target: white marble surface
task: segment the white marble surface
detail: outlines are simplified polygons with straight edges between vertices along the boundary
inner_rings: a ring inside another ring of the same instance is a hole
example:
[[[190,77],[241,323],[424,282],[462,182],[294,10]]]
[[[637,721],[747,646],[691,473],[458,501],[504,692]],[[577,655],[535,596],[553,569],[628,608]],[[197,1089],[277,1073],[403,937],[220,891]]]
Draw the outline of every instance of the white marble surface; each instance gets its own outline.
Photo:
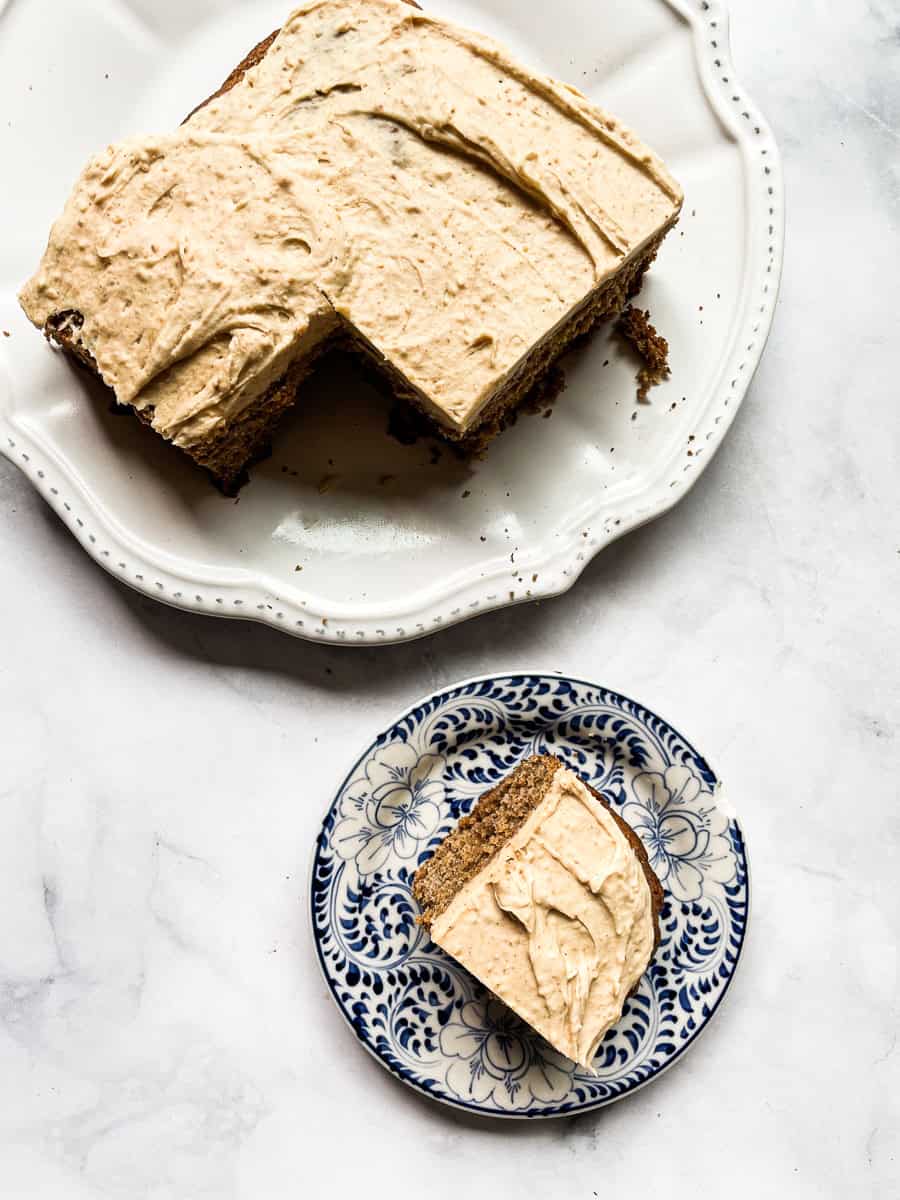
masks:
[[[429,1196],[603,1197],[635,1189],[668,1196],[896,1197],[898,1190],[898,839],[898,474],[897,372],[900,13],[896,0],[734,0],[733,37],[740,75],[773,124],[786,160],[789,205],[785,280],[774,335],[728,442],[687,499],[664,519],[605,552],[565,598],[483,618],[416,645],[352,651],[294,642],[262,628],[177,613],[127,592],[94,566],[12,466],[0,459],[0,706],[3,722],[0,786],[0,1196],[61,1200],[392,1196],[426,1186]],[[397,1084],[356,1046],[319,980],[306,922],[305,883],[310,845],[331,787],[350,756],[400,707],[434,685],[485,670],[530,665],[568,670],[631,693],[674,720],[714,760],[745,823],[753,867],[754,911],[744,964],[721,1015],[685,1062],[634,1098],[582,1119],[525,1126],[477,1122],[421,1100]]]

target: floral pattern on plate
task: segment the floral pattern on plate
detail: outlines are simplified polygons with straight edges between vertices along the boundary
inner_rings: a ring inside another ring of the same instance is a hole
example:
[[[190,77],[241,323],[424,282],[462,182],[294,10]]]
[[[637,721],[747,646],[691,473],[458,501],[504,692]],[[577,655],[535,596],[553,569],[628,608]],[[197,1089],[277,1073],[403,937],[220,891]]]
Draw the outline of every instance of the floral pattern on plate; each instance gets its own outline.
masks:
[[[360,1041],[395,1075],[421,1092],[454,1105],[496,1116],[541,1117],[579,1112],[612,1102],[659,1075],[692,1044],[723,998],[737,965],[746,928],[749,888],[743,836],[706,761],[666,722],[630,699],[588,683],[556,676],[523,674],[478,679],[454,686],[417,704],[380,735],[355,764],[330,807],[315,849],[310,894],[313,931],[320,964],[333,996]],[[430,940],[416,920],[419,911],[410,891],[414,872],[476,800],[529,754],[553,753],[603,794],[641,836],[665,892],[660,945],[618,1023],[606,1034],[590,1074],[562,1057]]]
[[[432,754],[418,755],[408,743],[402,742],[382,748],[365,764],[364,775],[350,783],[341,798],[340,809],[341,817],[334,830],[334,843],[337,853],[343,858],[353,860],[360,875],[367,875],[379,869],[392,856],[405,861],[412,860],[438,827],[441,817],[440,807],[444,798],[443,771],[445,763],[441,756]]]

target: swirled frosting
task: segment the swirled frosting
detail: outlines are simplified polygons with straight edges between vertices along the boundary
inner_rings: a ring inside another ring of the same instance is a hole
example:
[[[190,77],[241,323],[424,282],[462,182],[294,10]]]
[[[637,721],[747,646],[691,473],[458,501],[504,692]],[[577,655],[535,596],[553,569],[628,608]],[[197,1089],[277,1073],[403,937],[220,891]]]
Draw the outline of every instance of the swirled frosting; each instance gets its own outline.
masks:
[[[521,358],[550,334],[593,289],[633,257],[676,216],[682,194],[656,155],[572,88],[526,70],[490,40],[423,13],[398,0],[316,0],[292,12],[265,56],[237,85],[197,111],[176,132],[131,138],[107,148],[86,165],[55,225],[38,271],[20,293],[25,313],[40,327],[54,314],[74,310],[84,315],[80,338],[120,401],[148,411],[158,432],[187,447],[239,412],[342,323],[405,378],[428,411],[452,430],[464,432]]]
[[[564,1055],[589,1068],[604,1035],[620,1016],[626,998],[646,968],[654,947],[655,930],[649,886],[635,851],[611,814],[570,770],[559,768],[542,800],[514,836],[456,896],[432,924],[431,937]]]

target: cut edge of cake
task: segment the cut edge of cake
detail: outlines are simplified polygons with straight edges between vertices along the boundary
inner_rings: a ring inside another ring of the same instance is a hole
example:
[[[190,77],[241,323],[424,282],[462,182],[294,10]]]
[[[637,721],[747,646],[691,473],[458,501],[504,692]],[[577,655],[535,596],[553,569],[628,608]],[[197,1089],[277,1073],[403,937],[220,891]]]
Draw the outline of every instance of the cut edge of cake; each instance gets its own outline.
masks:
[[[428,929],[461,890],[479,874],[516,833],[543,799],[557,771],[566,766],[557,758],[548,754],[528,757],[499,783],[482,795],[470,813],[463,818],[415,873],[412,892],[422,911],[418,920]],[[599,792],[579,777],[581,783],[610,814],[629,843],[640,864],[650,890],[655,933],[654,950],[660,939],[659,915],[664,901],[663,888],[651,865],[645,848],[639,836]]]

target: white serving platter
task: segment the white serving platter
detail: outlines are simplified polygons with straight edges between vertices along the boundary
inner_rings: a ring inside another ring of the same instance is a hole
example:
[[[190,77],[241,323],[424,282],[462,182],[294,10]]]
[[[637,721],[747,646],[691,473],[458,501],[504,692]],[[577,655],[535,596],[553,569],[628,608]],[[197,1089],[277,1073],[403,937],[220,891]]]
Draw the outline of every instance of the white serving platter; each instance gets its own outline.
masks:
[[[263,621],[296,635],[325,641],[388,642],[414,638],[487,610],[563,592],[604,545],[671,508],[696,480],[728,430],[762,352],[773,314],[781,267],[783,230],[782,182],[777,147],[762,117],[733,74],[724,6],[712,0],[558,0],[433,0],[432,10],[499,38],[530,65],[568,81],[628,123],[665,158],[686,192],[685,211],[644,284],[640,302],[670,342],[672,375],[643,406],[635,402],[635,361],[606,330],[564,361],[568,383],[549,420],[525,416],[492,445],[486,460],[467,466],[445,452],[435,465],[429,445],[403,446],[386,436],[387,404],[345,364],[323,367],[236,502],[219,496],[200,472],[136,421],[110,413],[107,395],[46,344],[19,311],[15,293],[39,259],[49,228],[84,160],[101,145],[134,131],[169,128],[211,91],[257,41],[282,21],[291,4],[216,0],[88,0],[74,7],[45,0],[17,0],[0,14],[1,143],[5,177],[0,263],[0,355],[0,449],[22,469],[98,564],[143,593],[180,608]]]

